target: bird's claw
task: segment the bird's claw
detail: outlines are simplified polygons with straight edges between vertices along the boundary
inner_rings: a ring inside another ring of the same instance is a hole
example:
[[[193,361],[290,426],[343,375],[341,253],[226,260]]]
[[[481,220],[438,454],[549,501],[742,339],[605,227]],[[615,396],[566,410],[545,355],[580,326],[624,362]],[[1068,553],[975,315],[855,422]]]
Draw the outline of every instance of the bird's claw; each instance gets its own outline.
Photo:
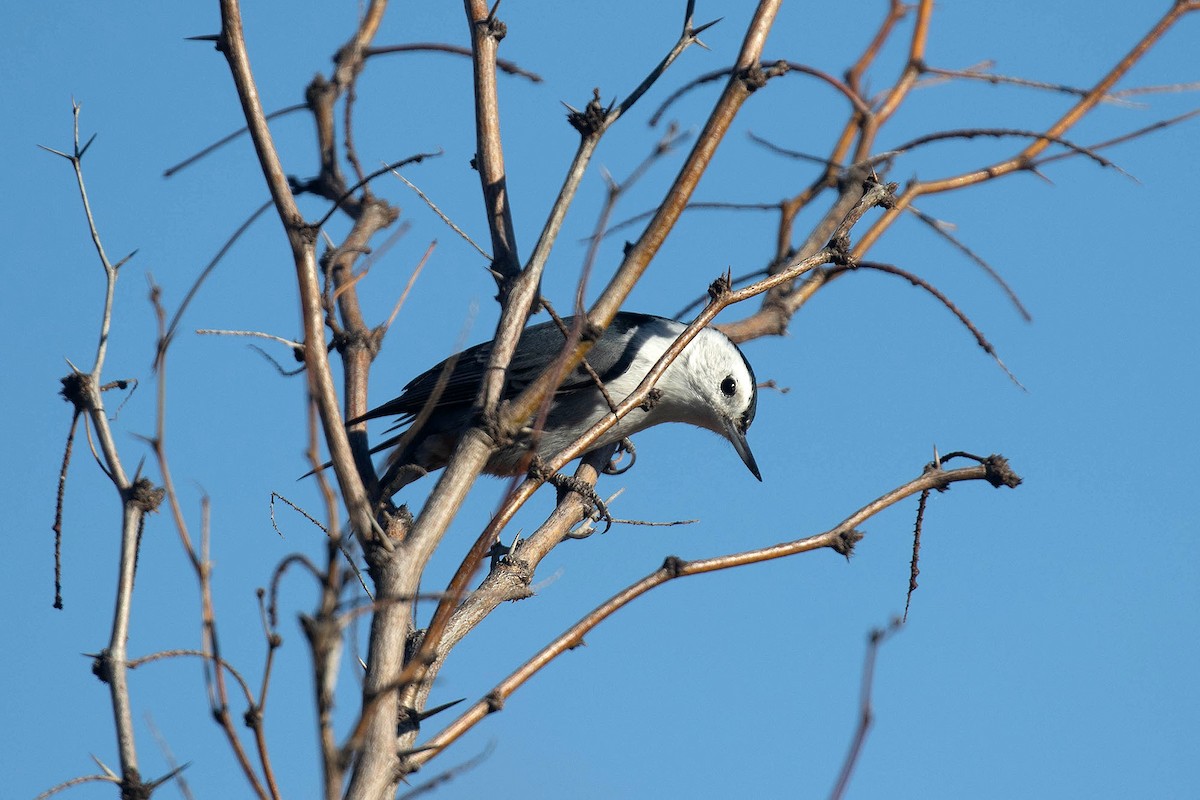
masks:
[[[627,437],[621,439],[612,457],[602,471],[603,474],[610,475],[619,475],[623,474],[633,467],[636,462],[636,449],[632,441]],[[623,459],[626,453],[629,457],[629,462],[622,466],[618,466]]]

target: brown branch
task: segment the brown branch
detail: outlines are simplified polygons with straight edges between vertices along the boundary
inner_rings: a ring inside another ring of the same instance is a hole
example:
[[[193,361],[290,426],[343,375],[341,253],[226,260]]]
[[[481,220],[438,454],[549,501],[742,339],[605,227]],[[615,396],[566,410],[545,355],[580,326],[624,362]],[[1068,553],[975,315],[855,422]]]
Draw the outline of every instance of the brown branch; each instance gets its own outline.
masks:
[[[912,556],[910,564],[910,576],[902,622],[906,622],[911,603],[912,596],[918,587],[920,545],[925,513],[930,492],[925,491],[920,494],[914,529]]]
[[[219,667],[229,672],[241,689],[247,705],[251,707],[255,706],[255,699],[252,691],[247,681],[236,668],[223,659],[214,657],[212,653],[207,651],[182,648],[177,648],[157,652],[129,660],[126,666],[131,670],[166,659],[193,657],[203,659],[211,663],[216,662]]]
[[[492,269],[501,275],[504,282],[513,280],[520,271],[520,262],[516,247],[515,234],[506,181],[506,174],[501,136],[496,77],[496,61],[499,42],[507,33],[506,25],[495,17],[495,7],[489,12],[485,0],[464,0],[470,30],[474,83],[476,134],[476,151],[473,163],[479,174],[491,237],[493,258]]]
[[[1156,131],[1170,127],[1188,120],[1200,114],[1200,108],[1163,120],[1151,124],[1122,135],[1088,146],[1090,151],[1097,151],[1147,135]],[[1047,163],[1072,157],[1078,154],[1072,152],[1063,152],[1042,157],[1032,161],[1032,167],[1036,169]]]
[[[907,207],[920,196],[953,190],[980,183],[1026,169],[1056,139],[1061,137],[1100,102],[1112,88],[1181,17],[1199,7],[1195,3],[1176,2],[1140,41],[1095,85],[1036,140],[1011,157],[984,168],[941,179],[912,182],[898,198],[897,204],[867,230],[858,243],[852,255],[856,258],[861,258]]]
[[[346,430],[342,423],[336,391],[324,342],[324,319],[315,253],[316,232],[303,221],[283,169],[262,109],[247,53],[238,0],[221,0],[222,29],[219,45],[227,60],[263,173],[292,250],[300,298],[304,335],[306,373],[310,393],[315,399],[339,484],[355,527],[365,537],[377,528],[370,513],[365,488],[357,470]]]
[[[876,514],[908,496],[929,489],[944,488],[956,482],[984,480],[995,486],[1015,487],[1020,481],[1002,456],[990,456],[985,464],[949,471],[930,471],[885,494],[863,507],[834,527],[822,533],[763,548],[693,561],[668,556],[662,567],[629,586],[589,613],[493,688],[491,692],[427,742],[421,752],[410,755],[408,759],[411,769],[420,766],[455,741],[489,714],[500,709],[507,698],[555,658],[581,644],[585,635],[618,610],[652,589],[674,579],[769,561],[823,548],[830,548],[843,555],[849,555],[863,535],[857,527]]]
[[[889,0],[889,9],[875,35],[867,47],[845,75],[845,81],[857,94],[860,90],[862,77],[865,72],[874,62],[895,29],[896,25],[908,14],[912,7],[901,0]]]

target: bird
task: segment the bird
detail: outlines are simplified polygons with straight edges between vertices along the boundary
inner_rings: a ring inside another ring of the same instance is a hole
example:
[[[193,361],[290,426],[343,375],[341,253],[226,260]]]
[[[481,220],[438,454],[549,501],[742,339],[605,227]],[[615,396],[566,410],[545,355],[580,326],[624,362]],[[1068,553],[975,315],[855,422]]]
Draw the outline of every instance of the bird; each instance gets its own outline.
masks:
[[[529,468],[531,451],[547,462],[610,412],[610,406],[587,367],[594,371],[614,404],[619,404],[630,395],[687,325],[672,319],[634,312],[618,312],[587,354],[586,362],[569,371],[554,393],[543,421],[523,428],[513,441],[498,448],[483,467],[486,473],[503,476],[520,475]],[[635,408],[595,442],[593,449],[616,443],[646,428],[669,422],[685,423],[715,432],[729,441],[747,469],[761,482],[761,474],[745,437],[757,410],[757,387],[752,367],[736,344],[716,328],[704,327],[656,381],[657,399],[646,408]],[[411,380],[398,396],[347,422],[348,425],[384,417],[398,417],[387,433],[408,428],[371,448],[371,454],[393,447],[382,482],[389,496],[423,475],[446,465],[458,442],[474,418],[474,404],[492,351],[492,340],[471,347],[440,362]],[[557,321],[549,321],[524,328],[506,374],[502,399],[512,399],[532,383],[562,352],[566,338]],[[562,326],[570,331],[576,317],[563,318]]]

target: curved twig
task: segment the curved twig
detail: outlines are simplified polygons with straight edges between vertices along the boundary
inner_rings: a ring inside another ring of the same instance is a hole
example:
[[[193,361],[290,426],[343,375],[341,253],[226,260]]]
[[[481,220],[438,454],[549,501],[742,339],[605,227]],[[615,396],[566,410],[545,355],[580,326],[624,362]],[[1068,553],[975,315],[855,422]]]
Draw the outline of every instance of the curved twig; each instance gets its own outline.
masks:
[[[842,94],[850,103],[856,112],[864,114],[869,113],[869,109],[864,101],[850,86],[826,72],[797,62],[782,60],[764,60],[758,66],[770,77],[777,77],[793,72],[808,75],[822,81]],[[650,117],[648,125],[656,126],[670,106],[684,95],[702,85],[730,76],[734,68],[724,68],[703,74],[678,89],[665,99]]]
[[[840,274],[859,269],[867,269],[901,277],[931,295],[953,314],[974,337],[979,347],[993,359],[1015,385],[1027,392],[1027,390],[998,356],[994,347],[964,312],[959,309],[947,296],[923,278],[893,265],[876,262],[865,261],[832,267],[826,270],[830,279]]]
[[[379,55],[410,52],[441,52],[469,57],[473,54],[469,47],[442,43],[430,43],[426,42],[370,47],[365,49],[364,57],[368,58]],[[512,75],[526,78],[534,83],[543,83],[543,78],[538,74],[523,68],[512,61],[497,57],[495,61],[496,67],[503,72]]]

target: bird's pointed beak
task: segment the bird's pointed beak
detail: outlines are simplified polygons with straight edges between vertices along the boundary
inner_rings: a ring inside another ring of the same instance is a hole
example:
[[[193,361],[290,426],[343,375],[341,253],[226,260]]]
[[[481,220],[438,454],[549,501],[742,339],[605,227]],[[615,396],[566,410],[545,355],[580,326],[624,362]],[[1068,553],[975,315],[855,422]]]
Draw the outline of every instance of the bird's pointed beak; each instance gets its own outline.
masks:
[[[725,437],[730,441],[738,455],[754,477],[761,482],[762,478],[754,457],[751,451],[744,433],[733,419],[724,419]]]

